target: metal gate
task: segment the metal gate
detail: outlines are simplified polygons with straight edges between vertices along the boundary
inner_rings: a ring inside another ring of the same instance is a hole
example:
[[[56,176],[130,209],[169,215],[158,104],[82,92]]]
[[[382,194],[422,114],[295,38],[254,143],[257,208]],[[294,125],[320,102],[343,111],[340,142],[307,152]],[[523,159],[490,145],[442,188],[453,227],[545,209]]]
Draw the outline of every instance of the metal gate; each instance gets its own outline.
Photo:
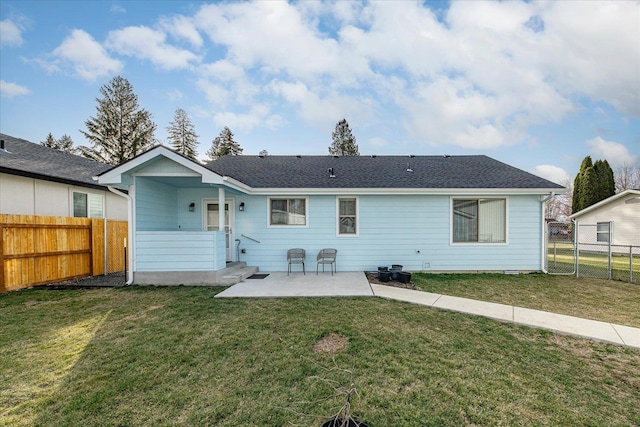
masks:
[[[576,273],[575,250],[573,227],[572,223],[551,222],[546,224],[546,248],[547,246],[546,269],[549,274],[559,274],[572,275]]]
[[[599,222],[596,224],[548,223],[546,232],[547,240],[546,244],[547,250],[547,271],[551,274],[574,274],[578,277],[585,277],[626,281],[632,283],[640,283],[640,246],[617,244],[613,243],[613,222]]]

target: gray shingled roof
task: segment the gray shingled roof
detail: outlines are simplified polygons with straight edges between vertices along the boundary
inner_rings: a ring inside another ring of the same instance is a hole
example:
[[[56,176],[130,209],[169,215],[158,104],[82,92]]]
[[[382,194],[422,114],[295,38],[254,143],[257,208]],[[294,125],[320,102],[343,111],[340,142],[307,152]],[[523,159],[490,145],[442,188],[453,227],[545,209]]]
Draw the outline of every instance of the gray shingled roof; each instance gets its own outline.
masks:
[[[340,157],[326,156],[241,156],[225,156],[207,164],[207,168],[221,175],[233,178],[254,188],[397,188],[416,189],[420,188],[439,189],[476,189],[480,188],[493,189],[562,189],[562,186],[483,155],[457,156],[344,156]],[[333,168],[334,178],[329,177],[329,168]]]
[[[112,166],[43,146],[39,144],[0,133],[0,139],[5,141],[5,151],[0,151],[0,172],[17,175],[94,188],[105,188],[96,184],[96,182],[91,178],[112,167]]]

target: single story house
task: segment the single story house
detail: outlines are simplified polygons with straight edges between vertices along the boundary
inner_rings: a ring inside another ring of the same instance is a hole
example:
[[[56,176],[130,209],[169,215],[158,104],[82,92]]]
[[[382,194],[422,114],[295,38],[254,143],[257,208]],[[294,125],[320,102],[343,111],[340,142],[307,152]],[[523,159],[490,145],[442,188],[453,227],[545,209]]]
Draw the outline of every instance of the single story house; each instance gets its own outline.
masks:
[[[317,252],[323,248],[337,248],[337,271],[376,270],[378,266],[401,264],[407,271],[540,271],[544,269],[544,201],[553,194],[565,190],[561,186],[485,156],[225,156],[203,166],[163,146],[157,146],[131,160],[102,173],[97,178],[99,184],[127,191],[130,198],[131,281],[135,283],[213,283],[228,262],[240,261],[267,271],[287,271],[286,251],[291,248],[306,249],[308,270],[314,270]]]
[[[627,254],[631,252],[635,255],[640,255],[640,190],[630,189],[614,195],[571,215],[569,218],[575,222],[575,228],[577,235],[576,240],[580,251],[599,252],[608,253],[610,249],[612,253]]]
[[[112,193],[105,187],[91,178],[112,167],[92,160],[0,133],[0,213],[6,214],[49,216],[106,218],[116,220],[128,220],[127,200],[120,195]]]

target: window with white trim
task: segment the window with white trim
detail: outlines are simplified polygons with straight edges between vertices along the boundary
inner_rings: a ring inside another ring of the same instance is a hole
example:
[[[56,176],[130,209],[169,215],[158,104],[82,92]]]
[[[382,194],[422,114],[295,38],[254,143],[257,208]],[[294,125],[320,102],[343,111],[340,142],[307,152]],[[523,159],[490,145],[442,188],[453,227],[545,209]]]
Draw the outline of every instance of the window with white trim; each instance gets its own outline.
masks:
[[[506,243],[506,199],[453,199],[452,204],[452,241],[456,243]]]
[[[600,242],[609,243],[610,233],[610,223],[608,222],[598,222],[597,225],[597,231],[596,235],[597,239],[597,242]]]
[[[98,194],[78,192],[74,191],[73,194],[73,217],[103,218],[103,195]]]
[[[353,197],[338,197],[338,235],[347,236],[351,235],[353,236],[358,234],[358,206],[357,198]]]
[[[307,203],[306,198],[269,198],[270,207],[269,216],[270,216],[269,223],[272,226],[305,226],[307,223],[307,216],[306,209]]]

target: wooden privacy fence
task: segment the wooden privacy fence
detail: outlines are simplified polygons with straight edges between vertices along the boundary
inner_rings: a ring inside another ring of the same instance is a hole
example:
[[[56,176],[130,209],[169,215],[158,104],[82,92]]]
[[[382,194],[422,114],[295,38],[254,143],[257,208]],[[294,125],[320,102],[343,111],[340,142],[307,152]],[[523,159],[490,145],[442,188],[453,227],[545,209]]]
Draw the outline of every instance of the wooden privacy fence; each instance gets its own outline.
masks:
[[[98,219],[0,214],[0,292],[18,289],[76,278],[106,274],[115,272],[124,271],[124,253],[123,242],[127,235],[127,222]]]

